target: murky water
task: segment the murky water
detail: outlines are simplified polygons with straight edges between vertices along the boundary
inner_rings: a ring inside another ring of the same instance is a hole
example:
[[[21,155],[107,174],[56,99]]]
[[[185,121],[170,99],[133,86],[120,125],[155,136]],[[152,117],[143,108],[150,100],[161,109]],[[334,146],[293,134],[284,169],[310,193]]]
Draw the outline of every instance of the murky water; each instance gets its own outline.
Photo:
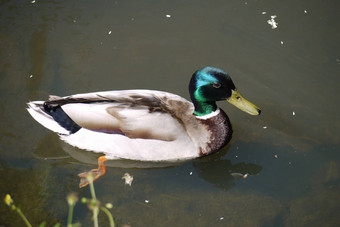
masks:
[[[127,225],[136,226],[339,226],[340,194],[339,114],[340,38],[340,2],[336,0],[288,1],[233,0],[223,1],[4,1],[0,2],[0,120],[0,197],[9,192],[34,226],[45,220],[49,226],[57,222],[66,223],[68,208],[64,197],[73,190],[81,197],[90,197],[89,189],[78,189],[78,173],[96,167],[96,155],[67,146],[54,134],[37,124],[25,110],[27,100],[45,100],[49,94],[64,95],[93,91],[140,88],[164,90],[189,98],[187,87],[191,74],[198,68],[208,65],[222,68],[231,75],[235,84],[246,97],[262,108],[262,115],[258,117],[249,116],[226,103],[219,103],[232,120],[234,134],[231,143],[217,154],[209,157],[168,166],[159,164],[131,162],[110,162],[107,174],[95,183],[96,192],[99,199],[113,204],[112,212],[118,226]],[[1,202],[0,205],[0,226],[22,226],[23,222]],[[91,214],[84,205],[78,203],[75,208],[75,220],[86,226],[92,226]],[[121,178],[126,171],[135,177],[132,186],[126,186]],[[273,30],[267,22],[274,15],[277,28]],[[100,222],[102,226],[108,225],[108,219],[101,213]],[[240,174],[247,174],[245,179]]]

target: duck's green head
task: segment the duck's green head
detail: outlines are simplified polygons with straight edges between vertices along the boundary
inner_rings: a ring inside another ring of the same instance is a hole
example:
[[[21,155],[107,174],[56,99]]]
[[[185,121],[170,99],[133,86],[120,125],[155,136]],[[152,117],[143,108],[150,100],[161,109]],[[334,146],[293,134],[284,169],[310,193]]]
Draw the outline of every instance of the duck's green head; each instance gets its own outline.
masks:
[[[230,77],[227,73],[220,69],[212,67],[205,67],[198,70],[193,74],[189,86],[189,90],[191,98],[195,106],[194,114],[198,116],[203,116],[209,114],[217,109],[216,101],[226,100],[230,103],[234,105],[245,112],[252,115],[258,115],[262,112],[257,106],[248,101],[239,93]]]

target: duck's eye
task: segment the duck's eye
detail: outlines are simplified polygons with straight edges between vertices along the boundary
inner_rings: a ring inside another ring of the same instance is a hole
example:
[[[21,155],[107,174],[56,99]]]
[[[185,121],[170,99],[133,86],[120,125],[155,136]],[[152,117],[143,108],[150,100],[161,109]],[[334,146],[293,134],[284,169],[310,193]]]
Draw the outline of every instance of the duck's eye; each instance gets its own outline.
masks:
[[[241,99],[241,97],[240,96],[236,96],[236,98],[239,102]]]
[[[213,84],[212,82],[212,86],[215,88],[220,88],[221,86],[221,84],[219,83],[214,82]]]

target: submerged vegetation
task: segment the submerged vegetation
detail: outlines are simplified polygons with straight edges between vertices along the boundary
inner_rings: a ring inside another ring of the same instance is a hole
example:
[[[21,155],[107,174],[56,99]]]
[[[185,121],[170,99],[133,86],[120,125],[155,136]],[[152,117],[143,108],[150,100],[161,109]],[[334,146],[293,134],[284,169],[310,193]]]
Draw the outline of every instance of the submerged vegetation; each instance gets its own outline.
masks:
[[[113,216],[109,210],[113,207],[111,203],[107,203],[104,207],[101,202],[97,198],[95,192],[93,181],[93,177],[91,173],[87,177],[87,179],[90,183],[91,198],[87,198],[83,197],[81,200],[82,204],[87,204],[87,206],[92,212],[92,216],[94,227],[98,227],[98,216],[100,211],[104,212],[107,216],[109,220],[110,227],[115,227]],[[68,194],[67,199],[66,197],[69,208],[67,223],[67,227],[78,227],[82,225],[79,223],[72,223],[73,217],[73,211],[75,206],[78,201],[78,197],[76,193],[72,193]],[[10,194],[6,194],[4,200],[5,204],[9,206],[11,210],[16,211],[25,223],[27,227],[33,227],[29,221],[23,213],[20,208],[15,205],[13,200]],[[38,227],[44,227],[46,224],[46,222],[42,222]],[[60,223],[56,223],[53,227],[58,227],[62,225]]]

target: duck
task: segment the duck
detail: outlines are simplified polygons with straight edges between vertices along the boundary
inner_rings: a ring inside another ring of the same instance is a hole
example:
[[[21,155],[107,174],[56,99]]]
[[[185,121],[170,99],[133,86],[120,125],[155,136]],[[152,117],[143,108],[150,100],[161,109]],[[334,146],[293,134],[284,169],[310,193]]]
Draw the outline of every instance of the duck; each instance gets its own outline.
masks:
[[[232,125],[226,113],[217,106],[216,102],[225,100],[250,115],[258,115],[262,112],[259,107],[244,98],[235,86],[229,74],[218,68],[208,66],[197,70],[193,74],[189,83],[189,93],[192,102],[178,95],[163,91],[139,89],[106,91],[78,94],[62,97],[51,95],[47,101],[31,101],[27,103],[29,114],[39,123],[48,129],[58,134],[61,140],[77,148],[102,154],[98,159],[98,168],[79,174],[81,188],[89,184],[89,174],[96,180],[107,172],[105,164],[106,160],[125,159],[149,162],[169,162],[193,159],[213,154],[221,149],[232,139]]]

